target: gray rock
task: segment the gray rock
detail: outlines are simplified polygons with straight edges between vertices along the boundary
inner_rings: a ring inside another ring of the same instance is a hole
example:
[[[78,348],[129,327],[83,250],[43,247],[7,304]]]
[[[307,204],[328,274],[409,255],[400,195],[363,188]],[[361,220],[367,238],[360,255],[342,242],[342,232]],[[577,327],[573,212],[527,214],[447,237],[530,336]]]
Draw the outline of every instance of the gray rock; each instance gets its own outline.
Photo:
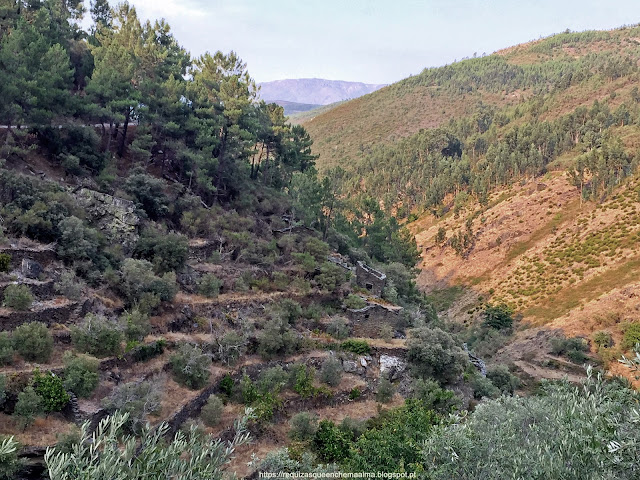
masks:
[[[360,365],[365,368],[367,368],[368,364],[365,358],[363,357],[361,357],[360,360]]]
[[[42,266],[37,262],[23,257],[21,268],[22,274],[26,277],[32,279],[38,279],[43,270]]]
[[[406,363],[400,358],[383,354],[380,357],[380,371],[382,375],[388,375],[390,380],[394,380],[400,377],[400,376],[406,369]]]
[[[358,365],[355,361],[348,360],[344,360],[343,363],[343,368],[346,373],[358,373],[360,367]]]

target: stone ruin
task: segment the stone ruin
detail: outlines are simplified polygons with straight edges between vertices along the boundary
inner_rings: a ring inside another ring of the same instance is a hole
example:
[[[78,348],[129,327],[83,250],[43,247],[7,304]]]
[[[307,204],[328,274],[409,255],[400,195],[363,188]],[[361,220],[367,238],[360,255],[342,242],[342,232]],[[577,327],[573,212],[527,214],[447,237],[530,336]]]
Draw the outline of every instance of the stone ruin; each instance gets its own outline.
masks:
[[[358,261],[356,268],[356,282],[359,287],[364,288],[372,295],[381,296],[386,283],[386,275],[383,273],[368,266],[363,261]]]
[[[347,309],[346,313],[353,335],[357,337],[378,338],[382,337],[381,332],[384,325],[389,325],[395,331],[402,330],[403,324],[402,307],[391,305],[385,305],[369,302],[366,306],[360,309]]]

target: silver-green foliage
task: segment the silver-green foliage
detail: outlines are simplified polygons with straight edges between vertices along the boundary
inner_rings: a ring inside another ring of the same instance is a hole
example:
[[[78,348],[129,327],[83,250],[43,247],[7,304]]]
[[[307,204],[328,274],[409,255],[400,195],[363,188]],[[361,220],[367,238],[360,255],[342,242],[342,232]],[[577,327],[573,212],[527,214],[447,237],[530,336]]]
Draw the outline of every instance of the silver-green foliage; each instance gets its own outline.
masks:
[[[0,442],[0,480],[5,480],[14,479],[20,465],[20,462],[17,455],[19,445],[12,435],[11,437],[2,438]]]
[[[82,426],[80,442],[74,444],[70,453],[61,452],[49,447],[44,457],[50,480],[95,479],[126,480],[142,479],[157,480],[173,479],[190,480],[215,480],[223,478],[223,468],[229,461],[236,447],[247,442],[249,438],[246,426],[252,411],[247,411],[243,417],[236,421],[234,438],[227,443],[206,435],[199,434],[195,425],[187,433],[179,431],[169,443],[164,441],[169,427],[165,422],[153,430],[147,425],[143,430],[140,438],[127,434],[128,415],[118,412],[102,421],[95,432],[91,435],[88,422]]]
[[[640,416],[638,408],[639,394],[618,382],[607,382],[588,371],[588,379],[578,387],[565,382],[544,384],[541,395],[526,397],[505,397],[481,403],[469,418],[453,417],[452,421],[437,428],[425,444],[424,457],[432,466],[426,478],[441,479],[552,479],[556,478],[582,480],[610,478],[623,479],[640,478],[640,465],[637,461],[637,453],[640,448]]]

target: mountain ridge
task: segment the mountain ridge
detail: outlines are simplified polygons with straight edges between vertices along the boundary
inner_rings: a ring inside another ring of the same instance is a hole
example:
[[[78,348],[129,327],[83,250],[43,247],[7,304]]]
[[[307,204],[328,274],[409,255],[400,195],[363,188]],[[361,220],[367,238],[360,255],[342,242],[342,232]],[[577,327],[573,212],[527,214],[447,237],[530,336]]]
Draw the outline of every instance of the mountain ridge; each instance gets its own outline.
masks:
[[[325,105],[362,96],[382,88],[386,84],[376,84],[316,78],[302,78],[300,79],[286,79],[259,83],[260,91],[259,95],[264,100],[268,102],[284,101],[304,104]]]

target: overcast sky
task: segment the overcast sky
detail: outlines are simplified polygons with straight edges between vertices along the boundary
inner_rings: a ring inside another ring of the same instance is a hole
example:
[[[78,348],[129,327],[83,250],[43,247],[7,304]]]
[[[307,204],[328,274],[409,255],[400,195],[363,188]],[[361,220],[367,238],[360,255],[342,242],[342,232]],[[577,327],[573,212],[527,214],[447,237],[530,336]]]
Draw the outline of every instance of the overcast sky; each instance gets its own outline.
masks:
[[[247,63],[250,74],[258,82],[289,78],[320,78],[378,83],[390,83],[420,72],[424,67],[439,66],[474,54],[491,53],[499,49],[566,30],[605,29],[640,23],[640,0],[130,0],[141,18],[165,18],[171,26],[178,41],[195,56],[208,51],[236,51]]]

